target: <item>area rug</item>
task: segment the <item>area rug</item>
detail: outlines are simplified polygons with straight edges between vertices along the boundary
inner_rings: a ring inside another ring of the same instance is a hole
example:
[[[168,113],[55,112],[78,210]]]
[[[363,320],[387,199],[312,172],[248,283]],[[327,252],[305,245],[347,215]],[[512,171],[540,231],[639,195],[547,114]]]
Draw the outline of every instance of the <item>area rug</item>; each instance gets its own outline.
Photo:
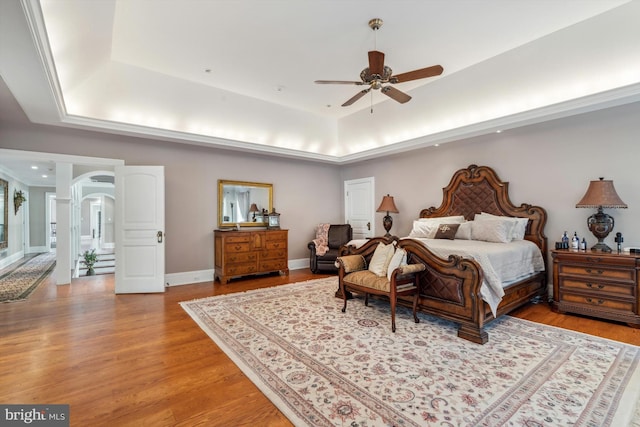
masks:
[[[0,276],[0,302],[12,302],[26,299],[51,272],[55,267],[55,253],[47,252],[30,258],[2,272]]]
[[[640,347],[505,316],[488,325],[489,342],[481,346],[458,338],[456,324],[420,314],[420,324],[414,324],[410,311],[400,307],[396,320],[397,330],[392,334],[388,302],[374,299],[366,308],[361,298],[349,300],[346,313],[341,313],[342,301],[334,297],[338,279],[333,277],[271,288],[213,297],[180,303],[187,313],[296,426],[567,426],[631,426],[640,393]]]

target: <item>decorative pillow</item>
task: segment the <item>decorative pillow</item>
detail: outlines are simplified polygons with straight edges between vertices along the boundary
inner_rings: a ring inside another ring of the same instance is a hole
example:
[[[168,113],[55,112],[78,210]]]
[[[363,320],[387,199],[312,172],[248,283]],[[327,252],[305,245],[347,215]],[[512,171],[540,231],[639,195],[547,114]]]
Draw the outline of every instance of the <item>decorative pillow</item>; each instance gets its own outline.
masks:
[[[438,227],[434,239],[446,239],[453,240],[460,225],[461,224],[440,224]]]
[[[413,226],[412,230],[409,235],[409,237],[422,238],[433,238],[437,230],[439,223],[424,222],[419,220],[413,221]]]
[[[379,243],[373,255],[369,264],[368,270],[380,277],[384,277],[387,273],[388,267],[395,250],[395,246],[391,244],[386,245],[382,243]]]
[[[428,222],[432,222],[436,224],[445,223],[462,223],[466,221],[465,217],[461,215],[457,216],[436,217],[430,218],[419,218],[418,221],[428,223]]]
[[[405,250],[401,248],[398,248],[393,255],[388,266],[387,275],[388,280],[391,280],[391,276],[393,271],[397,268],[403,265],[407,265],[407,254]]]
[[[455,235],[455,239],[468,240],[472,240],[471,227],[471,223],[472,222],[468,221],[460,224],[459,225],[458,229]]]
[[[473,240],[478,240],[490,242],[507,243],[511,241],[510,234],[512,226],[511,222],[498,219],[486,219],[484,220],[471,222]]]

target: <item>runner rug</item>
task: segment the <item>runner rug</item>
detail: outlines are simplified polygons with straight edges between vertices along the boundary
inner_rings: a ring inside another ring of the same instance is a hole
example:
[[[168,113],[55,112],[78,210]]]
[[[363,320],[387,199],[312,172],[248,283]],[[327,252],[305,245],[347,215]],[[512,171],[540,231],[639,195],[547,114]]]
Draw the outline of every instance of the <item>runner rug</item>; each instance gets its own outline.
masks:
[[[19,263],[14,267],[10,267],[5,271],[0,272],[0,302],[12,302],[26,299],[44,280],[51,272],[55,267],[55,253],[48,252],[34,256]]]
[[[626,426],[632,424],[640,392],[639,347],[506,316],[488,325],[489,343],[480,345],[458,338],[456,324],[421,314],[419,324],[415,324],[408,309],[399,308],[396,333],[391,332],[389,304],[382,300],[373,300],[366,308],[361,298],[349,300],[346,313],[341,313],[342,301],[334,297],[338,278],[327,278],[241,293],[218,296],[180,303],[190,316],[290,420],[295,426],[561,426]]]

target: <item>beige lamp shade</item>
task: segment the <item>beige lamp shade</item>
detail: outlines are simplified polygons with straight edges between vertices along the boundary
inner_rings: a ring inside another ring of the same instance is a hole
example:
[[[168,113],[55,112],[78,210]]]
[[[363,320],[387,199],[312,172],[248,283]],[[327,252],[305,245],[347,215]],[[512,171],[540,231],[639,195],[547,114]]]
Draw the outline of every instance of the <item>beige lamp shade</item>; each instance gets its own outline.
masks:
[[[576,206],[578,208],[597,208],[601,207],[606,208],[628,208],[627,204],[622,201],[615,190],[612,180],[605,180],[601,177],[598,181],[591,181],[586,193]]]
[[[377,212],[386,212],[399,213],[399,212],[394,202],[394,198],[388,194],[384,196],[382,201],[380,205],[377,210]]]
[[[383,225],[386,232],[385,237],[389,237],[391,236],[390,232],[393,222],[392,218],[389,214],[390,212],[395,213],[399,213],[399,211],[395,205],[393,197],[388,194],[382,198],[383,199],[380,205],[377,210],[377,212],[387,212],[383,219]]]
[[[253,203],[250,205],[249,212],[259,212],[259,209],[258,209],[256,204],[254,203]]]

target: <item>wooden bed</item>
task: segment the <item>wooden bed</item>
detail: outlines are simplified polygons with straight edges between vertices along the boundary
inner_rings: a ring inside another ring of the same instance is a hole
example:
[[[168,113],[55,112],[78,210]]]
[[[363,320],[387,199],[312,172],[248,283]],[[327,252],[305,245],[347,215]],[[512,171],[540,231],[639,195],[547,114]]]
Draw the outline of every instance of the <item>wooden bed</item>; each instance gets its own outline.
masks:
[[[453,255],[445,259],[438,257],[418,241],[411,239],[400,239],[397,244],[408,252],[408,263],[422,263],[427,267],[419,275],[419,290],[418,311],[459,323],[458,336],[483,345],[489,340],[484,328],[494,317],[487,303],[482,300],[480,293],[483,277],[482,269],[476,261]],[[439,208],[431,207],[420,212],[420,218],[431,218],[458,215],[462,215],[468,220],[473,220],[476,213],[482,212],[505,216],[528,218],[525,239],[534,242],[541,250],[546,267],[547,240],[544,234],[544,227],[546,223],[546,211],[541,207],[524,204],[518,207],[512,204],[509,198],[507,182],[502,182],[490,167],[472,165],[455,173],[448,186],[443,189],[443,202]],[[534,298],[547,295],[547,272],[543,271],[504,288],[505,294],[497,308],[496,317],[501,316],[527,303]],[[343,247],[342,254],[371,253],[382,238],[375,238],[359,248]]]

